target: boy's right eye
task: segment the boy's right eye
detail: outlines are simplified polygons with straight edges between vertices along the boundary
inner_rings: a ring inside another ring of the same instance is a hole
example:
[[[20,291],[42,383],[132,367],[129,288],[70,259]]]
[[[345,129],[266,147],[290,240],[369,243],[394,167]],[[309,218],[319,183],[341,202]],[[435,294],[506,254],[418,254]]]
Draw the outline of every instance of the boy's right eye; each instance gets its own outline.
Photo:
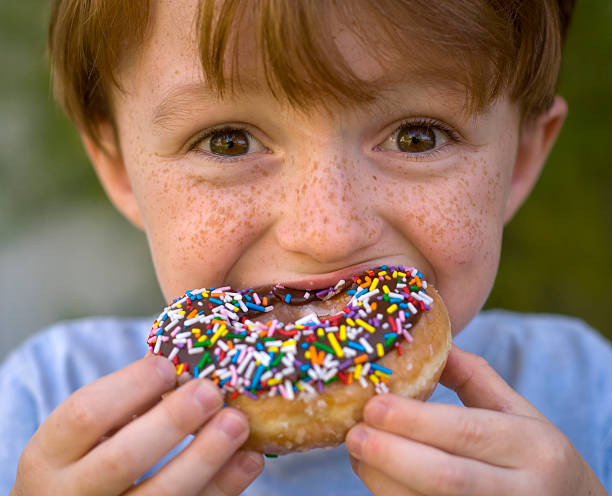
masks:
[[[204,136],[200,138],[190,147],[190,151],[194,151],[218,157],[236,157],[259,152],[265,152],[266,148],[246,130],[234,128],[223,128],[209,131]]]

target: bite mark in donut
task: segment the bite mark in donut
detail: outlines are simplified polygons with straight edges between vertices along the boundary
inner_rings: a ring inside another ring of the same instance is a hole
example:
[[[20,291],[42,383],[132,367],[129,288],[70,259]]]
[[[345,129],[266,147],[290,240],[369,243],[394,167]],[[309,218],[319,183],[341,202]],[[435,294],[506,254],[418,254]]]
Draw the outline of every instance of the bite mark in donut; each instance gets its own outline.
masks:
[[[280,453],[338,444],[350,426],[359,420],[363,405],[372,394],[392,391],[415,397],[429,397],[444,365],[450,346],[450,328],[445,310],[433,288],[429,289],[420,272],[413,268],[382,266],[320,291],[306,291],[274,286],[255,289],[207,288],[190,291],[167,307],[154,323],[147,342],[154,354],[166,356],[174,363],[181,381],[193,377],[206,377],[216,382],[225,395],[226,403],[241,409],[248,415],[252,433],[247,446],[269,453]],[[413,338],[411,332],[424,316],[430,320],[437,318],[444,328],[429,345],[430,351],[421,364],[401,355],[410,349]],[[413,368],[428,380],[416,388],[407,389],[400,382]],[[286,322],[279,318],[303,314],[304,305],[313,307],[318,311]],[[286,413],[287,421],[267,418],[275,412]],[[438,318],[428,315],[435,296],[436,302]],[[419,369],[428,366],[428,360],[436,364],[432,370],[424,373]],[[392,363],[404,369],[396,379]],[[277,423],[276,428],[270,428],[270,422]]]

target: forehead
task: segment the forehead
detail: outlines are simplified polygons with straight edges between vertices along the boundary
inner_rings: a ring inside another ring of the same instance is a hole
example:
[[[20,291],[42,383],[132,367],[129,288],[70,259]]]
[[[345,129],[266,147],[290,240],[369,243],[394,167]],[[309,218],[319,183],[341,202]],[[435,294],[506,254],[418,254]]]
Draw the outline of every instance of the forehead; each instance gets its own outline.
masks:
[[[230,26],[231,32],[223,55],[222,76],[225,91],[203,70],[201,37],[198,28],[198,14],[199,2],[195,0],[160,0],[152,4],[149,35],[139,53],[120,68],[119,80],[131,95],[144,97],[152,107],[151,118],[156,125],[165,125],[172,122],[183,106],[196,102],[213,105],[222,99],[245,100],[255,96],[273,99],[296,110],[307,110],[316,107],[331,110],[339,106],[366,108],[384,103],[392,105],[398,91],[409,86],[413,95],[427,98],[441,95],[458,110],[466,111],[468,92],[466,81],[456,77],[462,70],[456,60],[435,47],[427,47],[415,37],[407,36],[400,48],[405,47],[404,52],[389,45],[388,33],[379,25],[345,24],[331,10],[326,18],[327,43],[331,43],[336,51],[326,62],[351,86],[348,93],[338,94],[336,87],[325,87],[324,74],[313,72],[300,59],[308,47],[293,46],[294,53],[288,55],[289,64],[283,73],[292,88],[298,88],[298,100],[286,98],[266,63],[265,55],[259,45],[256,24],[246,16]]]

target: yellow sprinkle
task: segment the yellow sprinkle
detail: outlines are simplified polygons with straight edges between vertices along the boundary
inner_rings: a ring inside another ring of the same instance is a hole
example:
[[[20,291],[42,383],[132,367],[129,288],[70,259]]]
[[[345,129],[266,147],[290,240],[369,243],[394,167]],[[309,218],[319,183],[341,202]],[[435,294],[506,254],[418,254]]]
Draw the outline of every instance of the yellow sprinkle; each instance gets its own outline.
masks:
[[[285,341],[282,346],[284,347],[289,346],[296,345],[296,340],[292,340]]]
[[[211,344],[214,344],[219,337],[221,337],[222,334],[224,330],[226,330],[227,329],[223,326],[221,326],[215,333],[212,337],[210,341],[211,341]]]
[[[176,307],[177,308],[182,308],[182,305],[181,304],[177,304]]]
[[[347,337],[346,332],[346,324],[345,326],[344,324],[340,326],[340,337],[341,341],[346,341]]]
[[[384,354],[384,349],[381,343],[378,343],[376,346],[377,355],[380,357],[382,357]]]
[[[185,311],[181,311],[177,314],[181,315],[185,315],[187,313]]]
[[[269,349],[268,347],[266,351],[271,351],[275,353],[279,351],[279,348],[277,347],[270,347]]]
[[[347,322],[350,326],[355,327],[356,324],[355,323],[352,319],[353,318],[347,317]]]
[[[383,270],[384,271],[379,272],[378,275],[379,276],[383,276],[387,275],[387,272]]]
[[[379,370],[375,370],[374,372],[378,377],[383,378],[388,378],[389,376],[381,371]]]
[[[366,322],[361,319],[356,319],[356,323],[361,326],[369,332],[372,333],[374,333],[376,329],[372,326]]]
[[[392,275],[393,278],[397,278],[398,272],[399,271],[395,270]]]
[[[297,386],[299,391],[303,391],[304,389],[300,382],[299,382],[295,385]]]
[[[406,273],[402,272],[398,272],[398,275],[402,277],[406,277]]]
[[[305,328],[305,326],[301,325],[300,326],[299,324],[295,326],[296,329],[301,330]]]
[[[193,332],[191,333],[199,333],[197,334],[201,333],[201,329],[197,328],[193,328],[191,331]]]
[[[310,351],[306,351],[304,355],[307,360],[310,360],[311,356]]]
[[[375,384],[380,382],[379,378],[375,375],[369,375],[370,380]]]
[[[271,386],[276,385],[282,382],[281,380],[273,378],[272,378],[267,381],[268,386]]]
[[[181,375],[183,371],[184,367],[184,363],[180,364],[177,368],[177,375]]]
[[[320,329],[317,329],[317,334],[319,337],[323,337],[325,334],[324,330],[322,328],[318,328]]]
[[[388,313],[390,314],[396,311],[398,307],[397,304],[392,304],[392,305],[388,307],[387,312]]]
[[[203,336],[202,336],[198,338],[198,342],[202,342],[207,340],[208,338],[209,337],[205,335]]]
[[[384,285],[383,288],[383,292],[386,294],[388,294],[390,291],[387,285]]]
[[[334,351],[338,357],[343,357],[344,355],[342,348],[340,347],[338,342],[333,332],[328,332],[327,335],[329,341]]]
[[[378,286],[379,280],[378,278],[374,278],[370,287],[369,290],[370,291],[374,290]]]
[[[362,364],[358,364],[355,369],[354,374],[354,378],[358,380],[361,375],[362,368]]]

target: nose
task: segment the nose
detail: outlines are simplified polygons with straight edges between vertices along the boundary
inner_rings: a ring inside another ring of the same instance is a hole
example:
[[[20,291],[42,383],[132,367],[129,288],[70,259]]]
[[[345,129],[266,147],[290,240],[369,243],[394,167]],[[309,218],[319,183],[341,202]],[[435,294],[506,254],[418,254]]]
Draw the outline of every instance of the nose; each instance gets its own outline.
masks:
[[[382,223],[376,212],[371,175],[367,174],[367,165],[356,157],[336,149],[331,153],[313,155],[305,153],[288,162],[285,203],[276,226],[276,237],[281,247],[291,252],[304,254],[321,263],[350,263],[368,257],[367,250],[380,240],[382,233]]]

